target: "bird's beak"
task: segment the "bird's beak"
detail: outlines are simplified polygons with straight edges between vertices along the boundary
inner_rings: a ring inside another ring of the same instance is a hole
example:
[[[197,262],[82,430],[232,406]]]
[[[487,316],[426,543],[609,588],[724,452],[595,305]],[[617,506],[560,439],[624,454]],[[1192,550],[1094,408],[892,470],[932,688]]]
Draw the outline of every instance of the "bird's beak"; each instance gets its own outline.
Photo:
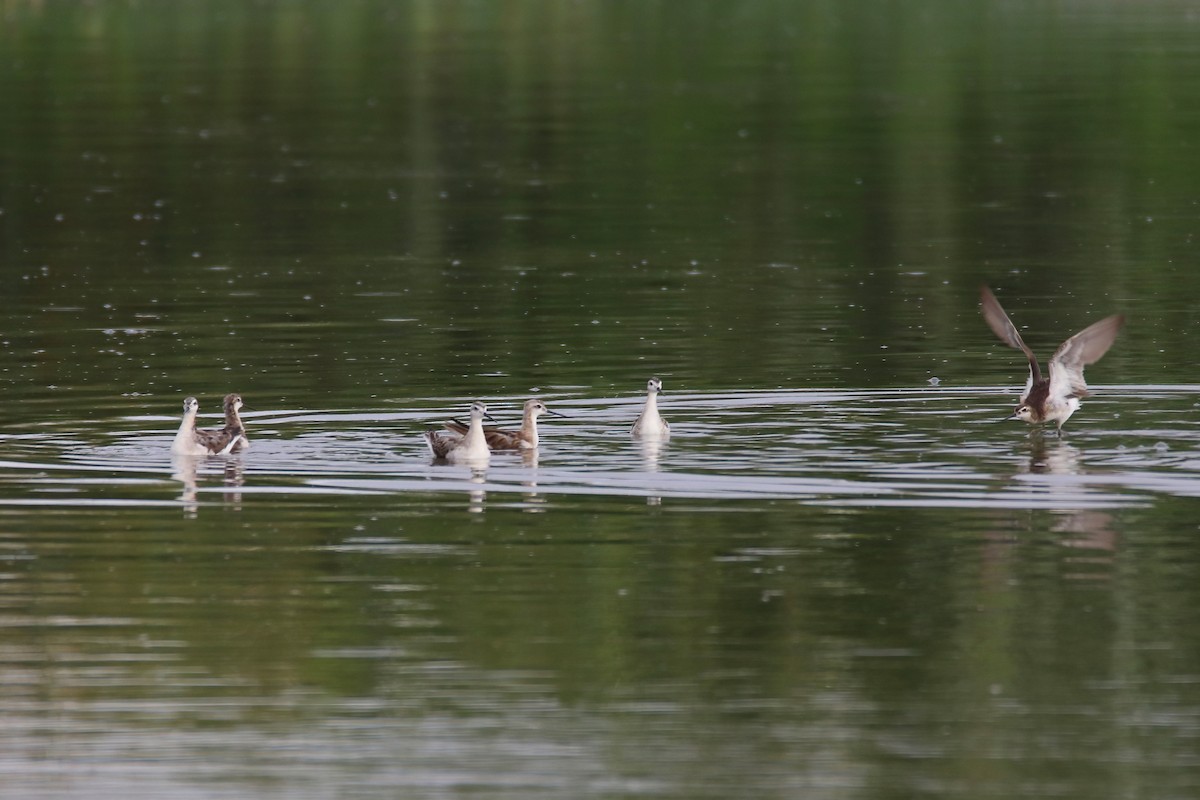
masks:
[[[485,412],[484,411],[483,418],[489,421],[495,422],[495,420],[489,413]]]
[[[563,414],[553,411],[549,409],[546,409],[545,413],[552,416],[563,418],[567,418],[567,416]]]
[[[1005,422],[1016,419],[1019,419],[1015,411],[1008,416],[1001,419],[995,420],[998,422]]]

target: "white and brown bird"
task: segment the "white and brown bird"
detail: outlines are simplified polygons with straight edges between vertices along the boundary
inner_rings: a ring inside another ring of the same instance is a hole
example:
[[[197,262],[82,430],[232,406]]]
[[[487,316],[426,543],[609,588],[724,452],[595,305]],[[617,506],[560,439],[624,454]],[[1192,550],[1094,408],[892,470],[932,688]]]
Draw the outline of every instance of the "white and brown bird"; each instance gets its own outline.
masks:
[[[656,377],[652,377],[647,382],[647,398],[644,408],[635,421],[630,432],[633,437],[648,439],[664,439],[670,436],[670,426],[660,415],[657,408],[657,396],[662,390],[662,381]]]
[[[209,430],[200,430],[196,428],[196,418],[198,410],[197,398],[189,396],[183,402],[184,416],[171,448],[173,454],[198,456],[215,454],[226,455],[233,451],[243,433],[239,427],[230,428],[228,424],[223,429]]]
[[[238,452],[248,449],[250,445],[245,429],[239,413],[244,404],[241,395],[234,393],[226,395],[223,401],[225,424],[223,431],[226,435],[232,436],[236,435],[229,452]]]
[[[538,448],[539,440],[537,418],[543,414],[559,417],[565,416],[548,408],[541,399],[529,399],[524,405],[522,424],[518,430],[507,430],[494,427],[483,427],[483,434],[489,448],[494,451],[515,450],[530,450]],[[447,430],[460,436],[466,436],[470,425],[459,420],[453,420],[444,424]]]
[[[492,420],[484,403],[475,400],[470,407],[470,422],[465,433],[460,434],[450,430],[429,430],[424,433],[424,439],[434,459],[456,462],[486,461],[490,457],[490,452],[483,429],[482,421],[486,418]]]
[[[1019,419],[1031,424],[1055,421],[1059,436],[1063,425],[1080,406],[1081,400],[1089,395],[1083,374],[1084,367],[1098,361],[1112,345],[1125,320],[1123,315],[1113,315],[1099,321],[1070,337],[1057,348],[1048,364],[1048,376],[1043,376],[1037,360],[989,288],[984,285],[981,289],[981,306],[984,317],[992,331],[1007,345],[1024,353],[1029,362],[1029,376],[1018,406],[1007,419]]]

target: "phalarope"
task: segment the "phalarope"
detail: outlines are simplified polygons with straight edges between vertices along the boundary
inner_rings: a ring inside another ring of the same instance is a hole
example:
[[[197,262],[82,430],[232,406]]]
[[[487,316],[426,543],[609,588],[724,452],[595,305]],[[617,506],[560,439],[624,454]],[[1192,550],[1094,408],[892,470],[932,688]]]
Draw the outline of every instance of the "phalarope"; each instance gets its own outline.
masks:
[[[1062,426],[1080,406],[1081,399],[1089,395],[1082,368],[1099,360],[1112,345],[1125,320],[1123,315],[1112,315],[1090,326],[1070,337],[1058,347],[1048,363],[1049,378],[1044,378],[1036,358],[987,286],[981,287],[981,306],[984,317],[992,331],[1007,345],[1024,353],[1029,361],[1029,377],[1020,398],[1020,404],[1007,419],[1019,419],[1031,424],[1053,421],[1057,423],[1057,433],[1061,436]]]
[[[238,452],[249,448],[250,444],[245,432],[245,428],[240,418],[239,412],[243,407],[243,399],[239,394],[231,393],[224,398],[223,403],[225,418],[225,424],[224,431],[231,436],[236,432],[236,437],[231,446],[230,452]]]
[[[475,400],[470,407],[470,422],[465,434],[459,434],[449,430],[432,430],[424,432],[424,438],[434,458],[452,462],[469,461],[482,461],[488,459],[490,452],[485,436],[482,424],[484,417],[492,421],[484,403]]]
[[[630,432],[632,436],[644,438],[668,438],[670,434],[670,426],[659,414],[657,408],[657,394],[662,391],[662,381],[656,377],[652,377],[647,382],[647,397],[645,405],[632,427]]]
[[[488,446],[492,450],[535,450],[539,444],[537,417],[543,414],[564,418],[563,414],[549,410],[541,399],[531,399],[525,402],[521,427],[517,430],[505,430],[494,427],[483,427],[483,433]],[[468,431],[468,425],[458,420],[453,420],[445,424],[445,429],[464,437]]]
[[[197,398],[189,396],[183,402],[184,416],[171,448],[172,452],[179,455],[205,455],[214,454],[225,455],[232,452],[242,435],[240,427],[230,429],[228,423],[224,428],[217,430],[198,430],[195,425],[198,408]]]

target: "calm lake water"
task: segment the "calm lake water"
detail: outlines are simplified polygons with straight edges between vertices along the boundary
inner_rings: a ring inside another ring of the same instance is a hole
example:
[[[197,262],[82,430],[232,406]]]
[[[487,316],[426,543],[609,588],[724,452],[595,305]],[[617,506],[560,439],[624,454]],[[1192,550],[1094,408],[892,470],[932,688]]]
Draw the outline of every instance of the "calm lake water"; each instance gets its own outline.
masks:
[[[0,3],[0,388],[0,796],[18,798],[732,798],[1190,798],[1200,792],[1200,389],[1192,333],[1200,319],[1200,13],[1188,2],[805,3],[323,2],[40,3]],[[1094,393],[1057,438],[1008,421],[1027,368],[982,322],[977,291],[988,282],[1043,362],[1066,336],[1113,312],[1129,318],[1111,353],[1087,370]],[[483,470],[431,463],[419,434],[482,399],[508,425],[533,395],[567,418],[544,419],[537,458],[498,453]],[[245,395],[252,449],[230,458],[171,459],[183,397],[196,394],[207,426],[230,390]],[[651,448],[627,436],[651,375],[661,376],[671,441]]]

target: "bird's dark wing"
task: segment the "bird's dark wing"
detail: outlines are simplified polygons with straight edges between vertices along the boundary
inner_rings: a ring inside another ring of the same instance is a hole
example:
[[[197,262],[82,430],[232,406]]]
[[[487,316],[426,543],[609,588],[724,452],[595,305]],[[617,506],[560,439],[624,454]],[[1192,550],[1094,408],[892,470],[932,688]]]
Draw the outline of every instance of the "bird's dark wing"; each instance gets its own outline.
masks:
[[[1015,349],[1021,350],[1026,356],[1029,363],[1030,375],[1024,395],[1027,395],[1031,387],[1042,380],[1041,370],[1034,354],[1024,342],[1017,330],[991,291],[987,286],[981,286],[981,309],[986,321],[991,329],[1002,342]]]

